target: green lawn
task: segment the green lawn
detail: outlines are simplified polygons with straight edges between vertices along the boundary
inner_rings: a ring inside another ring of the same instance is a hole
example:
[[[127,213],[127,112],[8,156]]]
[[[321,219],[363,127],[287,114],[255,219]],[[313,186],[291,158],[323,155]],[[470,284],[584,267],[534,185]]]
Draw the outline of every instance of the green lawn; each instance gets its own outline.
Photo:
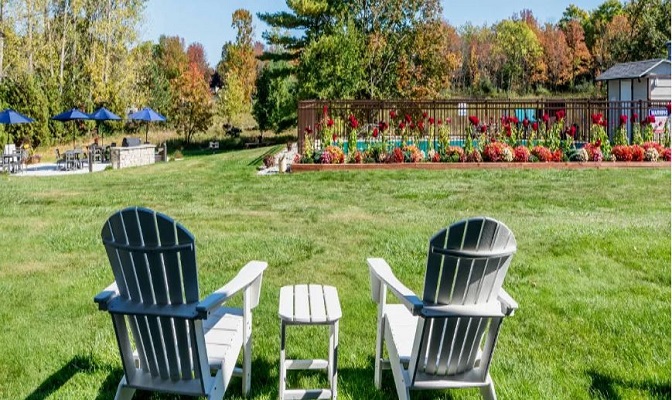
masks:
[[[260,149],[197,157],[148,167],[76,176],[45,178],[0,177],[0,399],[112,399],[122,371],[109,315],[98,311],[91,298],[113,280],[100,237],[100,228],[110,213],[130,205],[144,205],[168,214],[184,224],[196,237],[202,298],[226,282],[250,259],[267,260],[269,267],[264,277],[260,307],[255,310],[252,399],[277,398],[279,346],[278,298],[281,285],[305,282],[329,283],[338,287],[344,314],[340,327],[339,390],[342,399],[395,399],[393,377],[387,372],[383,391],[373,389],[375,306],[370,299],[366,257],[385,257],[401,280],[417,291],[421,290],[427,243],[433,233],[459,219],[476,215],[489,215],[506,223],[517,236],[518,249],[503,287],[521,304],[518,312],[504,323],[491,370],[500,399],[670,399],[670,170],[510,170],[325,172],[259,177],[251,164],[265,152]],[[326,357],[327,329],[292,329],[288,335],[289,357]],[[477,399],[477,389],[413,393],[414,399]],[[295,373],[290,374],[290,385],[326,386],[326,378],[319,373]],[[233,380],[226,397],[241,399],[240,380]],[[135,399],[172,397],[137,393]]]

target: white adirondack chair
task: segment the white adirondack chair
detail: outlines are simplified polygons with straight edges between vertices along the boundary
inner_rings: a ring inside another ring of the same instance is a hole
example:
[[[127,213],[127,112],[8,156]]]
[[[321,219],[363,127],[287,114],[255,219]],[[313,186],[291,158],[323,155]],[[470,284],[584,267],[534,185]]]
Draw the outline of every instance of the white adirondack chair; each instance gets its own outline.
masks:
[[[227,284],[200,302],[199,298],[194,238],[185,228],[165,215],[143,208],[127,208],[112,215],[104,225],[101,234],[116,281],[94,298],[100,309],[111,314],[123,365],[124,375],[119,384],[115,399],[131,399],[136,389],[165,392],[195,396],[205,396],[209,399],[222,399],[232,375],[242,375],[243,394],[249,394],[251,373],[251,347],[252,309],[258,305],[263,273],[267,266],[265,262],[251,261]],[[243,309],[221,308],[223,303],[242,290]],[[243,347],[243,368],[236,368],[235,364]]]
[[[479,387],[483,398],[496,400],[494,386],[488,371],[502,320],[517,309],[517,304],[501,287],[517,245],[510,230],[502,223],[492,219],[480,217],[458,222],[440,231],[430,239],[423,296],[419,298],[398,280],[385,260],[377,258],[368,259],[373,300],[378,303],[378,313],[374,383],[377,388],[381,388],[382,368],[391,369],[399,399],[410,399],[409,390]],[[400,300],[401,304],[386,304],[387,288]],[[389,360],[383,360],[383,342],[386,343]]]

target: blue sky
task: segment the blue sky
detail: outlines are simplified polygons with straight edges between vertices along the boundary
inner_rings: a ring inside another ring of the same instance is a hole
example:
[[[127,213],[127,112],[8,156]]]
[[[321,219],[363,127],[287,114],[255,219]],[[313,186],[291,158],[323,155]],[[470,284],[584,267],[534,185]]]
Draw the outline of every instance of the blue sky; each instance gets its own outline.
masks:
[[[256,12],[273,12],[287,9],[285,2],[281,0],[189,0],[148,0],[144,21],[141,30],[141,39],[156,42],[161,34],[177,35],[185,39],[186,43],[200,42],[204,46],[209,63],[213,66],[220,60],[222,44],[235,39],[235,32],[231,27],[231,15],[237,8],[245,8],[254,14],[255,37],[261,41],[261,33],[268,27],[256,17]],[[566,1],[545,0],[442,0],[444,18],[456,27],[469,22],[475,25],[490,24],[509,17],[523,9],[530,9],[540,23],[557,22],[565,8],[572,3],[586,10],[596,9],[605,0],[570,0]]]

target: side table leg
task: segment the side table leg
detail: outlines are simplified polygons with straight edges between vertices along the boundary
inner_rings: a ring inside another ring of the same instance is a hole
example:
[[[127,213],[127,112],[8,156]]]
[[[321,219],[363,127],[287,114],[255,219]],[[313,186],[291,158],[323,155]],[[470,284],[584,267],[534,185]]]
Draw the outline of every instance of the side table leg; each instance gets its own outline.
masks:
[[[339,322],[335,320],[334,324],[330,325],[330,335],[329,358],[328,369],[329,381],[331,388],[331,400],[337,400],[337,379],[338,357],[338,326]]]
[[[286,386],[286,381],[285,358],[285,345],[286,337],[285,326],[284,321],[281,321],[280,326],[281,331],[280,334],[280,354],[279,377],[279,399],[282,400],[284,399],[284,393]]]

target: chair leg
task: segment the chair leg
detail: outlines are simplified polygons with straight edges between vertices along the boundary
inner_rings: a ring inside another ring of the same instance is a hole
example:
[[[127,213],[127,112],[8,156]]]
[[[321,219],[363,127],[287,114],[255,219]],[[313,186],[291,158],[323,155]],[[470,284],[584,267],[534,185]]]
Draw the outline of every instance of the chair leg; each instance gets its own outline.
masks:
[[[494,387],[494,384],[490,378],[489,376],[488,378],[489,384],[486,386],[481,386],[480,389],[481,394],[484,400],[496,400],[497,398]]]
[[[125,377],[123,377],[118,386],[117,392],[116,392],[115,396],[115,400],[131,400],[136,389],[128,387],[126,381]]]
[[[286,384],[285,355],[285,348],[286,336],[285,325],[283,321],[281,321],[280,354],[279,377],[279,399],[282,400],[284,399],[284,395]]]
[[[381,365],[383,353],[383,342],[385,325],[384,321],[384,317],[379,318],[377,330],[376,343],[376,351],[374,365],[374,384],[377,389],[381,389],[382,375],[382,365]]]

